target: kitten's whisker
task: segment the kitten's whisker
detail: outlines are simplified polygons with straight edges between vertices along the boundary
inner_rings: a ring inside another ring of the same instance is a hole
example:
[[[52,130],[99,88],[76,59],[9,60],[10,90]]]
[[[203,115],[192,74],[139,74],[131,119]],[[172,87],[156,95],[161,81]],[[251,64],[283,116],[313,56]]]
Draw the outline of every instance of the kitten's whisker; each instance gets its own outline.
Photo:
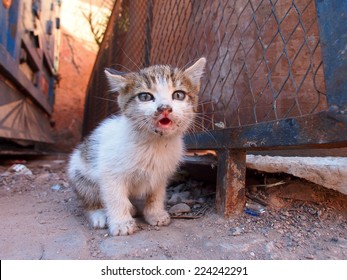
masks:
[[[192,126],[195,128],[193,129],[198,128],[201,130],[205,130],[204,131],[213,126],[213,122],[209,121],[198,120],[194,120],[192,123]]]
[[[176,65],[181,65],[179,64],[182,58],[185,53],[186,52],[182,51],[178,61],[177,61]]]
[[[139,130],[142,130],[145,126],[149,124],[149,121],[147,119],[143,119],[143,118],[141,119],[135,119],[134,122],[135,127]]]
[[[192,121],[192,115],[190,114],[183,114],[183,123],[184,121],[186,125],[187,124],[191,122],[192,126],[188,127],[190,128],[188,129],[192,131],[197,128],[201,130],[199,131],[205,132],[209,134],[210,134],[208,129],[205,128],[200,121],[200,120],[204,121],[203,117],[198,116],[198,118],[202,118],[198,121],[194,116]],[[211,120],[210,123],[212,124]],[[208,119],[207,121],[209,121]]]
[[[210,118],[206,116],[202,115],[203,116],[198,116],[194,117],[197,118],[195,119],[201,122],[209,122],[207,123],[211,124],[215,121],[214,120],[213,118]]]
[[[197,134],[200,133],[206,133],[208,137],[210,137],[216,144],[217,142],[217,141],[211,132],[207,131],[208,130],[204,131],[201,131],[197,133],[194,129],[189,129],[187,132],[187,134],[194,138],[195,140],[196,149],[199,149],[199,143],[197,139]]]
[[[116,66],[120,66],[120,67],[125,69],[126,71],[131,72],[132,72],[132,70],[124,65],[117,63],[113,64],[112,63],[111,67]]]
[[[107,90],[106,89],[106,93],[111,94],[118,94],[118,92],[111,88]]]
[[[121,48],[122,51],[125,55],[134,65],[137,69],[139,71],[142,69],[127,55],[123,48]]]
[[[185,69],[189,67],[187,66],[194,63],[192,62],[196,62],[197,60],[198,59],[193,59],[189,61],[188,60],[188,64],[187,62],[181,69],[180,67],[180,70],[184,70]]]
[[[199,124],[194,123],[190,129],[189,127],[189,132],[190,130],[191,134],[195,135],[197,133],[205,133],[210,137],[211,137],[216,144],[217,142],[217,141],[213,134],[207,129],[203,127]],[[200,129],[200,131],[196,131],[196,129]]]
[[[218,143],[217,140],[209,130],[203,130],[198,133],[203,133],[205,134],[213,140],[216,144]],[[197,139],[197,132],[196,132],[193,130],[192,129],[190,134],[195,136],[193,137]],[[196,143],[197,146],[199,146],[199,143]]]
[[[212,118],[203,114],[199,113],[194,113],[193,117],[191,114],[183,114],[185,113],[181,114],[185,117],[190,118],[197,118],[199,120],[204,121],[208,121],[209,123],[213,123],[213,122]]]
[[[206,100],[204,101],[200,101],[198,102],[198,106],[208,104],[212,104],[215,102],[211,100]]]
[[[196,120],[194,123],[195,127],[196,126],[198,125],[201,129],[202,128],[206,129],[214,126],[214,122],[213,121],[205,120]]]
[[[115,102],[118,103],[117,100],[116,100],[105,98],[98,96],[93,96],[94,98],[102,100],[111,102]]]

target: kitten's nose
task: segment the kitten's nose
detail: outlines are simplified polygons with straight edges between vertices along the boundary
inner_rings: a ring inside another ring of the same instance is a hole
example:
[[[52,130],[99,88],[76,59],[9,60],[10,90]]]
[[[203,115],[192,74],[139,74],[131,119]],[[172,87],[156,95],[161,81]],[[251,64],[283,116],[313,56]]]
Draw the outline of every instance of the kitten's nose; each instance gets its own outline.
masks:
[[[171,106],[169,105],[162,105],[157,108],[158,113],[162,114],[166,114],[167,115],[171,113],[173,112],[171,111],[173,111]]]

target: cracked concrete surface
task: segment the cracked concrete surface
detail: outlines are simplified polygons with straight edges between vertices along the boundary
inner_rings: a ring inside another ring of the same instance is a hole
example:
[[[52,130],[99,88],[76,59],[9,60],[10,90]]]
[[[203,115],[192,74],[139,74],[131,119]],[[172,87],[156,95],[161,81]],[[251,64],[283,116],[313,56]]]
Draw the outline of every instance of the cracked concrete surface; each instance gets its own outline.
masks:
[[[247,155],[247,167],[257,170],[270,173],[281,173],[281,172],[293,175],[297,177],[305,179],[328,188],[333,189],[347,195],[347,157],[292,157],[270,156],[261,156]]]

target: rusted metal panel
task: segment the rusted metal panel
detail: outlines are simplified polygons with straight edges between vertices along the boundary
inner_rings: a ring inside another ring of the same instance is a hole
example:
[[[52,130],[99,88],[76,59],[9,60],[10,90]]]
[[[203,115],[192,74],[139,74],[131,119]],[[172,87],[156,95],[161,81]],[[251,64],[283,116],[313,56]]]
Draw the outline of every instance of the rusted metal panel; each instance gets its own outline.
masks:
[[[216,202],[217,212],[221,214],[225,217],[229,217],[236,214],[239,214],[243,211],[245,203],[245,182],[246,160],[246,150],[239,150],[223,149],[218,151],[218,167],[217,174],[216,197]]]

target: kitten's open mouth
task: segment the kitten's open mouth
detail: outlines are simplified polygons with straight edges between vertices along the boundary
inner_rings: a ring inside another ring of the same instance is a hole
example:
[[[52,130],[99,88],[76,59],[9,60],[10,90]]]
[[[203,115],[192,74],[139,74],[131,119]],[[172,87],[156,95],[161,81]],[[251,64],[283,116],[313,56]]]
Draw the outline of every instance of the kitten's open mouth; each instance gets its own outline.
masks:
[[[160,119],[158,122],[158,126],[163,128],[167,128],[171,126],[172,122],[169,118],[163,117],[165,118]]]

